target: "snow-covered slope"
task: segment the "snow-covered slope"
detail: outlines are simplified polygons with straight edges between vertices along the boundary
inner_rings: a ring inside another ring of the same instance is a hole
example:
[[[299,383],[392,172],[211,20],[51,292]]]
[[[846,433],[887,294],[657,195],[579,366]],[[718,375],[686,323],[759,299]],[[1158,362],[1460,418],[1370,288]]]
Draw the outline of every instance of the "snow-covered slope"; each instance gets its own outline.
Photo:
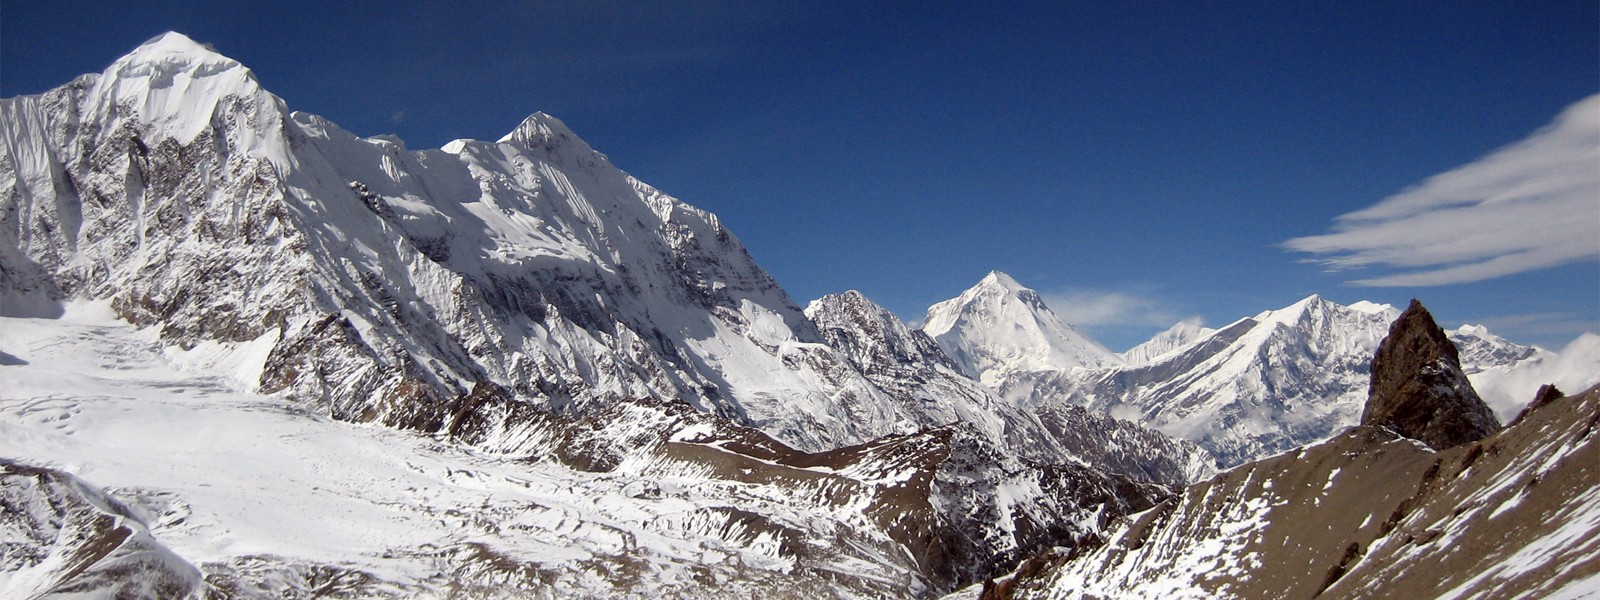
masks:
[[[683,398],[700,409],[751,424],[797,447],[818,450],[866,441],[927,419],[890,401],[824,344],[810,321],[712,214],[689,206],[625,174],[549,115],[535,114],[497,142],[458,140],[439,150],[409,151],[394,137],[358,138],[317,116],[289,111],[246,68],[175,33],[146,43],[105,70],[44,94],[5,100],[0,106],[0,268],[5,274],[7,315],[50,314],[63,299],[110,299],[121,318],[158,329],[165,345],[260,343],[268,347],[257,384],[265,392],[285,392],[311,409],[339,418],[439,431],[483,404],[532,403],[580,415],[631,398]],[[503,392],[492,398],[468,398],[482,383]]]
[[[811,303],[805,312],[818,326],[827,342],[894,400],[922,408],[905,412],[927,415],[933,424],[969,423],[1012,454],[1043,462],[1069,462],[1141,481],[1178,486],[1211,475],[1215,468],[1214,459],[1203,449],[1130,422],[1075,407],[1037,407],[998,401],[985,387],[957,372],[955,365],[923,331],[910,329],[890,312],[854,291],[824,297]]]
[[[805,313],[815,324],[828,345],[838,351],[846,363],[902,407],[899,412],[917,419],[900,424],[901,431],[907,433],[923,428],[959,422],[969,423],[998,440],[1003,439],[1009,421],[999,411],[1004,410],[981,385],[961,374],[953,363],[925,333],[909,328],[890,312],[854,290],[817,299],[806,306]],[[1052,447],[1036,448],[1040,441],[1038,428],[1024,434],[1036,443],[1028,445],[1034,456],[1048,456],[1060,449]]]
[[[1168,487],[1078,464],[1042,464],[1022,458],[962,422],[822,453],[801,453],[753,430],[676,401],[640,400],[616,404],[579,419],[514,405],[471,412],[454,438],[333,420],[243,388],[238,369],[252,360],[246,355],[162,347],[154,330],[135,331],[100,305],[75,303],[63,319],[0,318],[0,345],[11,358],[0,370],[0,457],[22,457],[27,463],[0,471],[0,500],[37,509],[0,512],[0,531],[9,531],[0,591],[37,590],[72,581],[103,591],[123,580],[96,573],[144,573],[133,580],[188,589],[200,576],[214,597],[266,598],[335,591],[356,597],[699,596],[771,597],[795,594],[866,598],[923,596],[983,578],[1043,549],[1097,539],[1101,526],[1117,515],[1143,510],[1171,494]],[[119,528],[133,533],[122,546],[96,542]],[[49,557],[78,556],[83,545],[98,553],[77,563]],[[516,421],[515,429],[481,421]],[[34,476],[50,468],[52,484]]]
[[[1358,422],[1366,395],[1370,358],[1399,312],[1392,306],[1362,301],[1346,307],[1314,295],[1282,309],[1263,312],[1211,331],[1182,323],[1123,356],[1128,364],[1094,369],[992,369],[998,375],[988,382],[997,393],[1012,404],[1076,405],[1134,420],[1178,438],[1193,441],[1215,454],[1224,466],[1235,465],[1324,439]],[[1577,390],[1600,381],[1600,370],[1582,368],[1597,361],[1579,340],[1571,350],[1558,354],[1509,342],[1478,326],[1464,326],[1447,334],[1461,349],[1461,359],[1470,380],[1485,389],[1484,398],[1506,421],[1531,399],[1540,384],[1557,380]]]
[[[1186,347],[1216,332],[1216,330],[1204,326],[1198,317],[1179,322],[1168,329],[1155,335],[1149,340],[1119,354],[1120,358],[1129,366],[1146,364],[1157,360],[1165,355]]]
[[[1352,309],[1312,296],[1285,308],[1234,322],[1183,348],[1147,364],[1073,375],[1011,379],[1001,390],[1008,397],[1030,395],[1136,419],[1170,435],[1195,442],[1213,452],[1226,467],[1325,438],[1358,420],[1366,392],[1368,365],[1371,354],[1388,329],[1386,316]]]
[[[0,527],[0,595],[9,598],[70,597],[182,598],[200,588],[200,571],[154,539],[147,523],[120,501],[72,475],[58,470],[31,466],[0,458]]]
[[[1063,321],[1048,308],[1036,292],[1021,285],[1004,273],[994,271],[957,297],[929,307],[922,329],[969,375],[992,387],[1011,373],[1096,368],[1119,364],[1122,360],[1094,340]]]

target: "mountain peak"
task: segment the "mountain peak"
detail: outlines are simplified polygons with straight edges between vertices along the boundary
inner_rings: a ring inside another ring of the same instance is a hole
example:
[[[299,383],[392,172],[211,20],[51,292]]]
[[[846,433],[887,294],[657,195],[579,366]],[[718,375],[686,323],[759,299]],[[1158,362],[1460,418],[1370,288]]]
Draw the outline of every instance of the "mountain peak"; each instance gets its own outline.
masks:
[[[1368,401],[1361,421],[1361,425],[1386,427],[1404,436],[1422,441],[1432,448],[1441,450],[1483,438],[1501,428],[1498,420],[1472,387],[1461,367],[1457,349],[1419,301],[1413,299],[1409,306],[1391,326],[1388,335],[1380,345],[1372,362]]]
[[[978,287],[996,287],[1011,291],[1029,290],[1006,273],[996,270],[991,270],[984,278],[980,280]]]
[[[199,56],[210,55],[220,56],[210,45],[198,43],[186,35],[175,31],[169,31],[152,38],[141,44],[132,54],[139,54],[154,53],[195,55]]]
[[[579,153],[597,153],[585,141],[580,138],[561,120],[542,111],[537,111],[523,120],[516,128],[499,139],[497,143],[515,143],[530,149],[539,148],[552,152],[562,148],[569,148]]]
[[[166,32],[145,42],[118,60],[112,69],[120,76],[134,76],[146,74],[144,67],[157,66],[156,73],[169,73],[182,70],[201,70],[203,75],[219,72],[228,68],[242,66],[238,62],[219,53],[209,45],[197,42],[182,33]],[[211,66],[206,69],[197,69],[202,66]]]
[[[1130,365],[1147,364],[1168,353],[1188,346],[1216,332],[1216,330],[1204,326],[1203,320],[1198,317],[1192,317],[1176,324],[1146,341],[1118,355]]]
[[[1120,359],[1096,341],[1065,322],[1046,305],[1038,294],[1002,272],[992,271],[974,286],[955,298],[941,302],[929,308],[923,329],[970,375],[981,378],[998,376],[1002,371],[1064,371],[1079,367],[1099,367],[1121,363]]]
[[[188,144],[212,126],[212,117],[220,110],[238,113],[237,131],[243,138],[236,140],[242,148],[259,156],[279,154],[283,121],[288,113],[279,99],[262,89],[251,70],[240,63],[180,33],[169,32],[151,39],[117,60],[95,78],[85,108],[90,112],[84,119],[129,119],[136,124],[143,142],[153,146],[163,139],[172,139],[182,144]]]

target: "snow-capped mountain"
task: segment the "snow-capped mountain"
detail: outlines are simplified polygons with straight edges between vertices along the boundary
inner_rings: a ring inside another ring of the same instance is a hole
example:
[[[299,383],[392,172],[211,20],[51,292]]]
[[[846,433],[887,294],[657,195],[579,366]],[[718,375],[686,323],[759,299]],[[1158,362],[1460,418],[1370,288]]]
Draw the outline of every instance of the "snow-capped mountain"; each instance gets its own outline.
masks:
[[[1382,313],[1355,310],[1312,296],[1285,308],[1238,320],[1181,350],[1149,364],[1105,370],[1081,376],[1015,381],[1004,394],[1030,393],[1115,414],[1137,415],[1142,422],[1175,437],[1191,440],[1213,452],[1224,465],[1232,465],[1323,439],[1358,421],[1365,396],[1371,354],[1387,331],[1390,319]]]
[[[1203,449],[1130,422],[1075,407],[1034,407],[999,401],[981,384],[958,373],[954,364],[924,332],[909,328],[890,312],[854,291],[824,297],[811,303],[805,310],[822,332],[823,337],[856,368],[897,401],[922,406],[920,412],[945,423],[958,422],[999,429],[1001,436],[989,436],[991,440],[1001,439],[1010,452],[1036,461],[1059,462],[1062,456],[1073,464],[1098,468],[1123,477],[1167,485],[1182,485],[1211,475],[1215,469],[1214,459]]]
[[[318,116],[290,111],[243,66],[176,33],[146,43],[105,70],[44,94],[4,100],[0,125],[0,247],[8,282],[7,314],[39,314],[61,299],[109,299],[119,315],[137,325],[158,327],[167,345],[256,344],[269,349],[256,382],[267,393],[282,391],[333,417],[440,431],[484,404],[530,402],[578,414],[631,398],[682,398],[701,409],[751,424],[801,449],[820,450],[864,442],[927,419],[902,411],[823,343],[815,327],[714,216],[670,197],[617,169],[552,116],[536,113],[495,143],[459,139],[438,150],[409,151],[394,137],[357,138]],[[507,393],[488,398],[471,396],[482,383]]]
[[[52,503],[58,494],[23,480],[58,471],[125,504],[70,518],[132,519],[122,531],[147,531],[194,569],[144,573],[224,597],[274,597],[330,590],[369,597],[571,589],[579,595],[690,594],[716,583],[737,597],[810,592],[865,597],[928,595],[976,580],[1043,548],[1095,540],[1107,519],[1148,507],[1212,468],[1205,451],[1109,416],[1065,410],[1043,415],[1006,404],[960,372],[932,340],[856,294],[826,298],[804,314],[713,215],[683,203],[623,173],[555,118],[537,112],[497,142],[457,140],[437,150],[411,151],[393,137],[360,138],[315,115],[291,111],[243,66],[176,33],[146,43],[105,70],[40,95],[0,100],[0,368],[9,369],[0,397],[0,455],[20,461],[1,475],[24,503]],[[78,589],[80,571],[48,562],[62,546],[2,574],[0,591]],[[37,520],[3,523],[37,539],[50,534]],[[1041,330],[1060,343],[1071,330],[1044,321]],[[84,562],[136,573],[146,566],[97,562],[116,552]],[[340,515],[339,526],[321,526],[317,515]]]
[[[1509,420],[1526,405],[1533,391],[1545,384],[1553,384],[1563,389],[1584,389],[1600,382],[1600,336],[1593,333],[1582,334],[1558,351],[1517,345],[1492,335],[1485,336],[1474,334],[1472,340],[1464,332],[1468,327],[1446,332],[1461,348],[1462,359],[1470,380],[1503,421]],[[1491,360],[1475,362],[1485,356],[1493,356]]]
[[[1126,364],[1132,366],[1146,364],[1157,360],[1165,355],[1187,347],[1216,332],[1215,330],[1204,326],[1198,318],[1192,318],[1178,323],[1154,336],[1150,339],[1118,355]]]
[[[1453,358],[1454,348],[1430,319],[1397,323],[1380,354],[1367,411],[1375,420],[1312,446],[1237,467],[1187,489],[1179,498],[1118,523],[1105,545],[1088,552],[1051,552],[1031,560],[1017,573],[992,586],[988,598],[1052,598],[1161,597],[1166,598],[1587,597],[1595,593],[1600,565],[1600,505],[1594,502],[1600,482],[1600,438],[1593,425],[1600,406],[1600,386],[1567,398],[1552,389],[1506,429],[1484,422],[1489,408],[1479,400]],[[1433,436],[1440,431],[1472,432],[1450,440]],[[1410,436],[1433,437],[1432,447]]]
[[[1098,368],[1120,364],[1122,359],[1063,320],[1047,307],[1037,292],[1022,286],[1008,275],[995,270],[957,297],[929,307],[922,329],[969,375],[992,387],[1013,373]]]
[[[1206,448],[1227,467],[1324,439],[1358,422],[1365,398],[1370,358],[1400,311],[1389,305],[1361,301],[1346,307],[1314,295],[1282,309],[1265,311],[1214,330],[1183,321],[1099,368],[1085,368],[1075,359],[1060,359],[1059,344],[1043,336],[1010,334],[1034,330],[997,319],[965,319],[959,336],[953,326],[941,341],[971,355],[987,356],[982,381],[1010,405],[1081,406],[1135,421]],[[1511,343],[1479,326],[1465,326],[1447,333],[1462,350],[1462,360],[1471,381],[1487,390],[1484,397],[1504,420],[1525,405],[1544,378],[1561,373],[1561,382],[1576,390],[1597,383],[1600,371],[1578,367],[1595,360],[1580,343],[1558,370],[1554,353]],[[988,306],[976,298],[1006,298],[998,289],[1026,290],[1006,276],[993,274],[977,287],[930,310],[930,331],[942,331],[949,318],[934,322],[932,314],[951,315],[956,306]],[[1027,304],[1040,321],[1060,323],[1043,303],[997,302],[1008,308]],[[970,314],[1001,314],[1001,309],[974,310]],[[1008,296],[1038,298],[1030,293]],[[1090,339],[1086,347],[1101,347]]]

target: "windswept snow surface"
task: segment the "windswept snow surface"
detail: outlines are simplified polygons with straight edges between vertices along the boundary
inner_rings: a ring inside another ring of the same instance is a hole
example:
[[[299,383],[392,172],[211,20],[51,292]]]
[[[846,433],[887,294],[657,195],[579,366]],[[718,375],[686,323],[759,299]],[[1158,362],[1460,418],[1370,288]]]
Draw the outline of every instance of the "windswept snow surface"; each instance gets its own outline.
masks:
[[[1118,355],[1129,365],[1139,365],[1157,361],[1167,355],[1189,346],[1213,334],[1216,330],[1204,326],[1198,318],[1193,318],[1178,323],[1138,345]]]
[[[430,586],[446,578],[462,578],[456,554],[489,553],[514,563],[536,563],[545,575],[513,580],[580,595],[609,593],[603,566],[619,560],[637,568],[643,594],[651,585],[696,587],[739,576],[753,582],[790,573],[797,561],[780,531],[747,530],[714,509],[739,504],[737,497],[755,495],[744,505],[771,508],[781,502],[759,502],[783,493],[730,482],[713,482],[696,473],[649,471],[653,465],[629,463],[610,473],[579,472],[552,462],[513,461],[475,454],[431,437],[384,427],[350,424],[311,414],[276,397],[237,391],[236,374],[254,359],[245,352],[196,369],[194,353],[164,355],[153,334],[114,320],[103,304],[73,304],[61,320],[0,318],[0,349],[16,359],[0,370],[0,455],[66,471],[102,487],[144,517],[154,537],[178,555],[209,570],[246,568],[262,556],[279,565],[328,565],[369,575],[397,594],[440,592]],[[900,559],[840,552],[836,568],[902,585],[913,578]],[[824,511],[777,515],[779,520],[852,522],[861,506],[833,506],[839,521]],[[0,576],[0,596],[9,596],[28,581],[17,574]]]

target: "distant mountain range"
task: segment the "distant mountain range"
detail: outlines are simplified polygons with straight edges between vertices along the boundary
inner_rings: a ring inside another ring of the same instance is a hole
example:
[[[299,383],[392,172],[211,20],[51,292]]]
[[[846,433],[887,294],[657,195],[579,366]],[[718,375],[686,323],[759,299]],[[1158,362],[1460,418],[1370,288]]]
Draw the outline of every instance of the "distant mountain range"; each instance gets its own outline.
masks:
[[[967,369],[1009,403],[1021,406],[1072,405],[1129,419],[1206,448],[1228,467],[1325,439],[1357,423],[1367,393],[1369,361],[1399,309],[1364,301],[1346,307],[1314,295],[1282,309],[1266,311],[1214,330],[1186,321],[1117,356],[1057,317],[1036,293],[1001,273],[992,273],[959,297],[931,307],[926,329],[951,356],[979,357]],[[1465,326],[1447,333],[1462,350],[1462,361],[1475,385],[1489,391],[1488,401],[1504,419],[1516,414],[1544,381],[1582,390],[1600,380],[1600,336],[1586,334],[1560,353],[1510,342],[1478,326]]]
[[[437,150],[410,151],[395,137],[360,138],[265,91],[248,68],[179,34],[164,34],[110,65],[43,94],[0,100],[0,507],[0,595],[156,597],[414,596],[931,597],[979,584],[1052,552],[1093,553],[1138,515],[1173,505],[1222,469],[1338,437],[1361,420],[1373,355],[1399,310],[1366,302],[1346,307],[1315,297],[1213,330],[1189,321],[1117,355],[1057,316],[1036,293],[1001,272],[930,310],[919,331],[855,291],[826,296],[801,309],[717,219],[622,172],[554,117],[537,112],[497,141],[456,140]],[[1579,390],[1600,372],[1600,335],[1582,338],[1558,354],[1467,327],[1449,333],[1468,376],[1505,419],[1547,380]]]
[[[1546,386],[1535,402],[1503,429],[1468,383],[1452,343],[1419,304],[1413,303],[1389,331],[1376,356],[1371,390],[1359,425],[1320,443],[1231,469],[1136,517],[1120,521],[1105,544],[1088,552],[1052,551],[1033,558],[1014,573],[967,592],[989,599],[1147,597],[1180,598],[1514,598],[1583,598],[1600,592],[1600,541],[1592,535],[1600,517],[1600,437],[1600,385],[1572,397]]]

